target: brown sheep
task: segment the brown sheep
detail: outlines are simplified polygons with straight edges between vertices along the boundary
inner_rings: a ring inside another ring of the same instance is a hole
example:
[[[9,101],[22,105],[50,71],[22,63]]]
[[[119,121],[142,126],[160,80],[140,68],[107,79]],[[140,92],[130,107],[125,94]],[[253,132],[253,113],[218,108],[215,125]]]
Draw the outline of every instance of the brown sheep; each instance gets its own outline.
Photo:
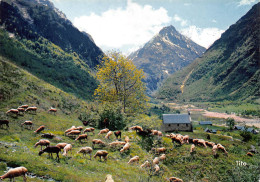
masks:
[[[133,130],[137,131],[135,132],[139,131],[143,131],[143,128],[140,126],[133,126],[128,129]]]
[[[39,133],[45,129],[45,126],[43,125],[41,126],[36,130],[35,129],[34,133]]]
[[[157,163],[156,165],[155,163],[154,167],[154,171],[155,173],[159,172],[160,168]]]
[[[22,128],[24,125],[28,126],[29,129],[32,129],[33,125],[33,122],[31,121],[26,121],[22,123],[21,126]]]
[[[24,113],[25,111],[25,109],[23,108],[18,108],[16,109],[20,112],[18,113]]]
[[[95,131],[95,128],[91,127],[92,128],[87,128],[82,132],[84,133],[88,132],[92,132],[94,136],[95,132],[94,134]]]
[[[152,130],[151,129],[152,135],[158,135],[158,131],[156,130]]]
[[[72,150],[72,145],[71,144],[67,144],[64,148],[63,150],[63,154],[61,155],[66,156],[67,156],[68,152]]]
[[[130,149],[130,144],[131,143],[127,142],[120,151],[121,153],[126,151]]]
[[[79,140],[81,143],[81,140],[86,140],[88,136],[87,134],[81,134],[83,135],[79,135],[75,140],[75,141]]]
[[[105,150],[98,150],[94,156],[94,158],[99,157],[100,157],[100,161],[101,161],[101,157],[105,160],[107,160],[108,152]]]
[[[20,108],[24,108],[25,109],[29,107],[28,105],[22,105],[18,107]]]
[[[18,115],[19,111],[20,110],[15,109],[11,109],[7,111],[6,114],[14,114]]]
[[[51,133],[45,133],[40,136],[43,138],[47,138],[51,139],[55,137],[55,135]]]
[[[162,161],[166,159],[166,155],[165,154],[161,154],[163,155],[159,156],[160,161]]]
[[[140,168],[144,168],[149,167],[151,166],[150,162],[148,160],[144,162],[140,167]]]
[[[216,144],[213,142],[205,141],[206,145],[210,147],[212,147]]]
[[[206,143],[204,139],[200,139],[197,141],[198,145],[203,145],[206,149],[207,147]]]
[[[155,157],[153,160],[153,165],[159,164],[160,160],[160,158],[159,157]]]
[[[81,126],[79,126],[74,129],[77,130],[82,131],[83,129],[83,127]]]
[[[90,147],[83,147],[76,153],[83,153],[83,157],[87,155],[85,154],[89,154],[90,156],[90,161],[91,159],[91,154],[93,151],[94,150]]]
[[[114,131],[114,135],[116,136],[117,140],[119,136],[121,140],[121,131],[117,131],[115,133]]]
[[[81,134],[81,131],[77,130],[73,130],[69,132],[68,131],[67,135],[77,135]]]
[[[164,147],[160,147],[162,148],[153,148],[150,150],[155,152],[155,154],[159,154],[164,153],[166,152],[166,148]]]
[[[173,135],[171,136],[172,142],[172,143],[176,142],[180,145],[184,144],[183,143],[183,141],[182,136],[178,135]],[[175,137],[174,138],[174,136],[175,136]]]
[[[129,160],[128,164],[131,164],[135,162],[139,162],[139,156],[135,156],[133,157]]]
[[[66,143],[59,143],[55,145],[57,146],[55,147],[59,147],[60,149],[64,149],[64,147],[68,144]]]
[[[225,148],[225,147],[220,144],[217,144],[217,148],[221,150],[226,154],[224,155],[228,155],[228,153]]]
[[[189,144],[189,135],[185,135],[184,137],[183,135],[183,142]]]
[[[56,153],[57,155],[56,159],[60,160],[59,159],[59,152],[62,150],[58,147],[54,146],[49,146],[39,152],[39,155],[40,157],[43,153],[47,152],[49,154],[49,158],[51,155],[52,159],[53,157],[52,153]]]
[[[252,157],[253,157],[254,154],[250,152],[246,152],[248,153],[245,155]]]
[[[125,136],[125,141],[126,143],[130,142],[130,140],[128,136]]]
[[[216,156],[218,147],[216,146],[218,145],[214,145],[212,149],[213,155]]]
[[[30,111],[31,112],[35,112],[36,114],[37,108],[38,107],[29,107],[24,111],[26,112]]]
[[[0,120],[0,125],[3,129],[3,125],[6,125],[6,129],[9,128],[9,121],[7,120]]]
[[[112,175],[108,174],[105,179],[105,182],[114,182],[113,177],[112,179]]]
[[[112,131],[109,131],[105,137],[107,139],[109,139],[110,136],[114,134],[113,133]]]
[[[52,108],[48,110],[48,113],[52,113],[54,114],[58,111],[57,110],[56,108]]]
[[[125,142],[119,141],[115,141],[110,143],[109,142],[109,146],[114,147],[121,145],[125,145],[127,143]]]
[[[101,131],[98,133],[98,135],[106,133],[110,132],[108,131],[110,130],[106,128],[106,129],[99,130]]]
[[[29,171],[24,167],[17,167],[12,169],[11,170],[10,168],[8,172],[1,176],[0,177],[1,180],[8,178],[11,180],[9,181],[14,181],[15,176],[16,177],[23,176],[23,180],[25,181],[27,180],[25,175],[27,175],[25,174]]]
[[[102,147],[106,146],[105,145],[105,144],[102,140],[98,139],[93,139],[92,142],[92,147],[94,150],[94,146],[97,144]]]
[[[190,154],[193,154],[195,150],[195,146],[196,145],[192,144],[190,150]]]
[[[73,125],[72,127],[66,130],[65,133],[65,134],[70,132],[71,131],[76,129],[75,125],[74,127]]]
[[[163,135],[161,131],[160,132],[159,130],[157,135],[160,137],[164,136]]]
[[[174,177],[170,177],[169,180],[171,182],[183,182],[183,180],[179,178]]]
[[[44,146],[48,147],[50,145],[50,141],[45,139],[42,139],[38,141],[34,146],[36,148],[39,144],[41,146],[41,150],[42,150],[42,146]]]

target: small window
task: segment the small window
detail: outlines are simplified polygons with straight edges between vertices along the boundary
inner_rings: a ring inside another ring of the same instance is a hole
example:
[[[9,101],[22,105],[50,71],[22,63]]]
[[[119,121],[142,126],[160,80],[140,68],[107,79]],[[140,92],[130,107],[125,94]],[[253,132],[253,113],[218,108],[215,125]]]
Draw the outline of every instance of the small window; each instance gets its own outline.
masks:
[[[188,124],[186,124],[186,127],[188,127]]]
[[[176,125],[179,127],[179,124]]]
[[[168,128],[169,127],[172,125],[168,124]]]

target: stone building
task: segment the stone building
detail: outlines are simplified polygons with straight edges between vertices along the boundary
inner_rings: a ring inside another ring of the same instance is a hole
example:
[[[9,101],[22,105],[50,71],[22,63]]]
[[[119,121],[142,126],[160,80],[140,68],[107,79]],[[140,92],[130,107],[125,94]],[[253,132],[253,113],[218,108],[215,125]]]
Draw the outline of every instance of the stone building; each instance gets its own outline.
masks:
[[[189,114],[163,114],[163,123],[161,129],[161,130],[165,132],[180,131],[193,131],[193,129],[190,116]]]

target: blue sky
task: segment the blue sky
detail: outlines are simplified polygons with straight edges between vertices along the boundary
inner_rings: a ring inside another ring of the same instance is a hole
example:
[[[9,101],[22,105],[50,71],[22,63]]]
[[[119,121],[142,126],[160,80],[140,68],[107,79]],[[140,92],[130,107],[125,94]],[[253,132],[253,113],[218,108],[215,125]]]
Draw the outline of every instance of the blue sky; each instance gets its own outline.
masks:
[[[217,39],[221,36],[221,34],[251,9],[252,6],[257,3],[257,0],[72,0],[51,0],[58,9],[65,13],[67,17],[77,28],[90,34],[98,46],[104,51],[113,49],[121,51],[126,54],[136,50],[158,33],[165,26],[173,25],[178,31],[190,38],[197,43],[207,48]]]

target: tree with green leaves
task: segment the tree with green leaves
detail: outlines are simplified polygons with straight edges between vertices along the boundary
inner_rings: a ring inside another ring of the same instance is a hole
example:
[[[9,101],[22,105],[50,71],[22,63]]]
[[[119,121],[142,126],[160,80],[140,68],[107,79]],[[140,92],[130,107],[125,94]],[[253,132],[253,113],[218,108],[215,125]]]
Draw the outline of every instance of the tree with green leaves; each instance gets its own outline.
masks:
[[[235,125],[235,120],[232,118],[227,118],[226,121],[226,125],[230,127],[229,128],[231,131]]]
[[[137,69],[133,62],[120,53],[116,52],[109,52],[103,59],[102,63],[97,68],[98,72],[96,77],[99,82],[98,88],[96,89],[94,94],[100,101],[105,102],[110,102],[117,103],[121,105],[124,113],[130,113],[143,111],[147,106],[148,98],[145,93],[146,88],[144,82],[141,80],[144,79],[144,73],[141,69]]]

